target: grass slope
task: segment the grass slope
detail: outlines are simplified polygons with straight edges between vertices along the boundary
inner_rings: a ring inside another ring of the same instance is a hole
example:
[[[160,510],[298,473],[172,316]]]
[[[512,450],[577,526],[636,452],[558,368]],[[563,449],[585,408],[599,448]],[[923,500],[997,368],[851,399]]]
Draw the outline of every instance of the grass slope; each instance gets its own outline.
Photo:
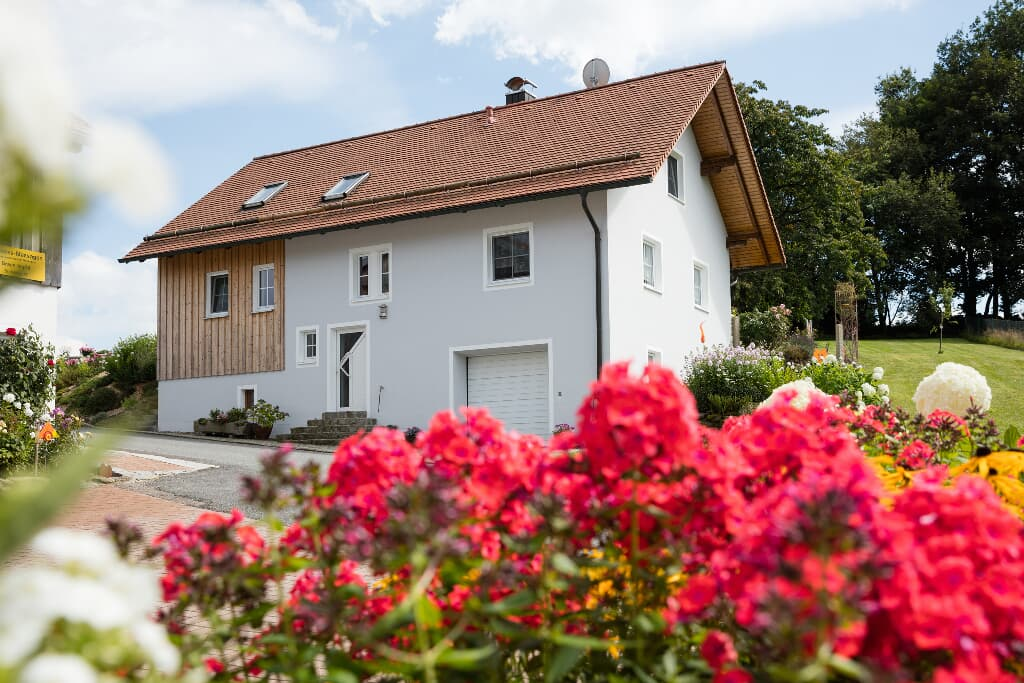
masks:
[[[1024,351],[1009,349],[957,339],[947,339],[943,345],[944,354],[938,355],[938,339],[903,339],[899,340],[861,340],[860,345],[860,363],[866,367],[882,366],[885,370],[884,382],[890,386],[894,403],[912,411],[914,407],[911,399],[921,379],[932,372],[940,362],[955,362],[974,367],[986,377],[993,394],[990,414],[1002,431],[1011,425],[1024,428]]]

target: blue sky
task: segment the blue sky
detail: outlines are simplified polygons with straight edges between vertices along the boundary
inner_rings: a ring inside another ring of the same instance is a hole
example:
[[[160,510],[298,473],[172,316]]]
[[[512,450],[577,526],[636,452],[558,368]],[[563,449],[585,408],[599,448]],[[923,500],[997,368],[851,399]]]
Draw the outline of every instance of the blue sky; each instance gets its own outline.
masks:
[[[93,112],[132,120],[146,130],[163,150],[172,181],[170,200],[143,219],[124,216],[108,201],[99,197],[87,212],[71,222],[65,245],[65,286],[61,293],[60,332],[66,342],[107,346],[126,334],[155,330],[155,264],[115,264],[117,258],[256,155],[332,140],[502,104],[505,79],[522,74],[539,84],[538,96],[580,88],[579,70],[589,56],[602,56],[611,66],[612,80],[722,58],[736,81],[764,80],[771,97],[831,110],[821,121],[834,131],[873,106],[876,79],[904,65],[927,74],[940,40],[966,26],[990,4],[974,0],[655,0],[577,2],[465,0],[183,0],[111,1],[101,5],[81,0],[54,0],[50,15],[87,120]]]

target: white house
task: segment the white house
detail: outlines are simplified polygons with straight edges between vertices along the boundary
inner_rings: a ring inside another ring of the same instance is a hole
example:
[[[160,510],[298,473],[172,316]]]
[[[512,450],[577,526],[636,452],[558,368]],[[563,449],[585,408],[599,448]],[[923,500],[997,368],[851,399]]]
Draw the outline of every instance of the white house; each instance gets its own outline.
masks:
[[[785,259],[725,63],[715,62],[539,99],[510,94],[515,103],[365,136],[255,158],[124,257],[122,262],[159,258],[159,429],[190,430],[192,421],[215,407],[243,406],[261,397],[291,413],[278,434],[327,414],[295,437],[335,439],[345,430],[371,423],[425,427],[433,412],[466,404],[486,405],[512,429],[545,435],[557,423],[572,422],[579,402],[604,361],[623,359],[678,367],[695,346],[729,341],[731,274],[742,269],[781,266]]]
[[[0,244],[0,275],[4,280],[0,290],[0,330],[10,328],[21,329],[30,325],[48,342],[55,343],[57,339],[57,300],[62,274],[62,242],[60,229],[49,230],[31,229],[11,235],[8,244]]]

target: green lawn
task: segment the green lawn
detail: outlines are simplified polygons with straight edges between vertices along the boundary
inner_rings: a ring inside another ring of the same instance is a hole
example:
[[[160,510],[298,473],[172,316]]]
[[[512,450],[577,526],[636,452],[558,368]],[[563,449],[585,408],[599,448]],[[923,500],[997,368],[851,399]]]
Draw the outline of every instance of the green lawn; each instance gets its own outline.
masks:
[[[860,345],[860,363],[868,369],[879,365],[885,369],[884,382],[890,386],[893,403],[913,411],[912,397],[919,381],[934,370],[935,366],[943,362],[955,362],[974,367],[986,377],[993,394],[990,414],[1002,430],[1011,425],[1024,428],[1024,352],[990,345],[973,343],[958,339],[947,339],[943,345],[944,354],[938,355],[938,341],[934,339],[909,339],[905,340],[861,340]]]

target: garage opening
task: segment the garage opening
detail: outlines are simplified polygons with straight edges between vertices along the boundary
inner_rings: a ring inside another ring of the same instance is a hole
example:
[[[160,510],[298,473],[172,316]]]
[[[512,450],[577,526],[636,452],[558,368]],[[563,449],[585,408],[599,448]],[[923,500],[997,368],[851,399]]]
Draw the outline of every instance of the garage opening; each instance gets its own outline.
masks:
[[[524,348],[502,348],[459,351],[455,354],[454,365],[463,367],[452,380],[463,383],[465,400],[455,400],[460,404],[485,407],[510,430],[549,437],[551,429],[551,399],[549,357],[548,348],[532,346]]]

